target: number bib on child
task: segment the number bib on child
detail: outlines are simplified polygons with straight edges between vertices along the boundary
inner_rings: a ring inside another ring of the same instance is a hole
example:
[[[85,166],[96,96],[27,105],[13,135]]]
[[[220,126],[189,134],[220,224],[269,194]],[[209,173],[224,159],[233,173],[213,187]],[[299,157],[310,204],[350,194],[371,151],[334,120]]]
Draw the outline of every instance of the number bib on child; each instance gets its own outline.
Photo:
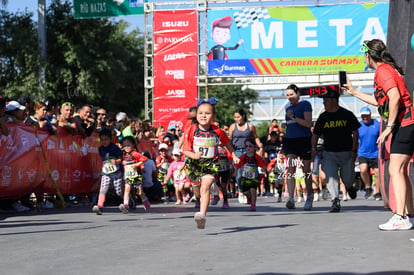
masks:
[[[248,179],[257,179],[258,175],[257,174],[257,167],[255,166],[244,165],[242,169],[242,177]]]
[[[103,160],[103,165],[102,169],[103,173],[107,174],[111,174],[116,172],[118,170],[116,165],[114,164],[112,164],[111,160],[105,160],[104,162]]]
[[[194,137],[193,144],[194,152],[200,152],[202,153],[201,158],[213,158],[216,156],[216,152],[218,143],[218,141],[217,137]]]
[[[131,164],[129,165],[125,165],[124,168],[124,179],[133,179],[138,177],[138,173],[135,167]]]
[[[177,170],[173,172],[173,176],[176,181],[181,181],[185,179],[186,175],[185,171],[183,169],[181,170]]]
[[[168,170],[170,163],[166,162],[165,162],[161,164],[159,171],[159,173],[166,174]]]
[[[230,166],[229,168],[229,161],[226,159],[222,159],[220,160],[219,161],[219,172],[221,172],[229,170]]]

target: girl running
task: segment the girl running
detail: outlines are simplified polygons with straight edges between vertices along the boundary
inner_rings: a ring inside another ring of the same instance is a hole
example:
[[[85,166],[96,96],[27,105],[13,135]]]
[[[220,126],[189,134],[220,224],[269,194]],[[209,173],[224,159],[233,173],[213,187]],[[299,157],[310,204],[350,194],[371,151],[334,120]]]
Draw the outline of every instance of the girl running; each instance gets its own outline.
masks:
[[[121,197],[122,193],[122,185],[123,173],[121,168],[122,158],[123,153],[119,147],[112,143],[112,135],[111,130],[105,129],[100,132],[100,137],[101,145],[98,150],[103,162],[102,169],[102,174],[100,190],[97,205],[93,206],[92,210],[98,215],[102,215],[102,211],[108,190],[111,183],[113,184],[116,194]]]
[[[156,158],[156,164],[158,171],[158,178],[159,182],[163,184],[162,188],[163,192],[163,196],[162,199],[165,203],[169,201],[168,194],[168,187],[167,183],[163,185],[164,181],[165,177],[166,177],[169,166],[172,161],[171,157],[167,153],[169,148],[167,144],[162,142],[159,146],[159,151],[160,155]]]
[[[266,167],[266,164],[262,157],[256,154],[256,149],[257,149],[255,141],[252,139],[247,139],[245,142],[246,153],[240,157],[240,162],[235,166],[241,170],[241,189],[243,193],[247,196],[247,201],[251,203],[250,210],[252,211],[256,211],[256,207],[257,189],[259,182],[259,178],[258,167]]]
[[[218,173],[217,180],[217,185],[219,186],[223,196],[223,202],[222,209],[228,209],[229,207],[228,201],[227,186],[229,180],[231,175],[231,155],[227,149],[222,145],[219,145],[218,149],[219,163]],[[219,196],[217,195],[213,197],[212,205],[216,205],[217,204],[219,200]]]
[[[215,176],[218,170],[218,146],[220,141],[231,153],[235,163],[239,163],[239,158],[235,155],[234,150],[226,134],[219,128],[211,123],[215,117],[215,109],[214,105],[218,102],[214,97],[208,100],[200,99],[197,105],[197,123],[192,125],[185,134],[183,150],[185,155],[188,159],[186,164],[187,170],[187,175],[189,179],[193,184],[195,192],[201,193],[201,200],[200,211],[193,215],[199,229],[205,229],[206,215],[210,200],[210,187],[215,181]]]
[[[127,215],[129,208],[129,201],[131,189],[131,186],[134,185],[137,191],[137,193],[140,197],[145,210],[150,210],[150,205],[149,201],[145,195],[143,191],[142,184],[143,183],[142,172],[144,168],[144,164],[148,158],[137,152],[137,147],[136,143],[135,138],[131,136],[127,136],[122,140],[122,144],[124,152],[123,154],[124,176],[125,181],[124,200],[123,204],[120,204],[119,207],[120,211]]]
[[[181,159],[181,152],[182,151],[177,148],[173,150],[173,161],[170,165],[166,176],[164,180],[164,185],[167,185],[168,181],[172,177],[175,189],[176,195],[177,200],[175,204],[180,205],[181,203],[186,204],[187,204],[185,197],[185,193],[184,189],[186,181],[186,173],[184,169],[185,163]],[[182,201],[181,199],[182,196]]]

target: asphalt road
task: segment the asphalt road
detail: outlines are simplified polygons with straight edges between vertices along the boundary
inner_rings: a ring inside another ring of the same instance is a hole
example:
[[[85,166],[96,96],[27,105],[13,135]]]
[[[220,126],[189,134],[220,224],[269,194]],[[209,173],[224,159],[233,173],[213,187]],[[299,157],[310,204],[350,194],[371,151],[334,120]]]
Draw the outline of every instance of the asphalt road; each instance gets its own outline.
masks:
[[[414,237],[414,230],[395,232],[382,232],[377,229],[378,224],[385,222],[391,215],[383,206],[382,201],[366,200],[361,195],[355,200],[342,203],[341,213],[328,213],[330,201],[315,202],[313,211],[303,211],[303,203],[297,204],[297,209],[289,210],[284,207],[285,203],[277,203],[274,198],[258,198],[257,212],[250,212],[248,206],[239,204],[235,199],[230,199],[230,209],[221,210],[221,200],[217,206],[210,206],[205,230],[198,230],[192,216],[195,212],[194,203],[184,206],[157,204],[147,214],[141,206],[127,214],[121,214],[116,206],[106,208],[103,216],[96,216],[86,205],[60,210],[56,209],[20,214],[0,213],[0,274],[283,274],[387,274],[391,275],[414,274],[414,242],[409,239]]]

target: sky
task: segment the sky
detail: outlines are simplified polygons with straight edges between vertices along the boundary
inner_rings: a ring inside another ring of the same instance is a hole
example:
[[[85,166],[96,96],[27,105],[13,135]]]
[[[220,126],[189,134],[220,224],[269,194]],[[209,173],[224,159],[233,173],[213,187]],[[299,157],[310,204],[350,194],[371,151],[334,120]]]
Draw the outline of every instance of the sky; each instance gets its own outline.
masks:
[[[11,12],[15,12],[19,11],[23,12],[27,9],[28,11],[33,13],[33,19],[37,21],[37,7],[38,1],[36,0],[9,0],[7,5],[5,9]],[[128,16],[121,16],[117,17],[117,19],[121,19],[126,21],[130,23],[130,26],[128,30],[130,30],[134,29],[138,27],[143,33],[144,29],[144,15],[130,15]],[[46,0],[46,5],[48,6],[51,2],[50,0]]]

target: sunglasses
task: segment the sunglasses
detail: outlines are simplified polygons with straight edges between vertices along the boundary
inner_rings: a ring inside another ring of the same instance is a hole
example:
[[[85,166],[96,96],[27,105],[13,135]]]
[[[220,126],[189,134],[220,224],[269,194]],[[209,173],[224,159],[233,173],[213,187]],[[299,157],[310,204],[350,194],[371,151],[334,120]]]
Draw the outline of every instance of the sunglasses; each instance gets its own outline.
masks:
[[[63,102],[61,106],[63,107],[65,106],[69,106],[73,107],[75,105],[70,102],[64,102],[64,104]]]
[[[367,44],[369,41],[367,40],[365,40],[362,45],[360,49],[360,52],[366,53],[370,50]]]

